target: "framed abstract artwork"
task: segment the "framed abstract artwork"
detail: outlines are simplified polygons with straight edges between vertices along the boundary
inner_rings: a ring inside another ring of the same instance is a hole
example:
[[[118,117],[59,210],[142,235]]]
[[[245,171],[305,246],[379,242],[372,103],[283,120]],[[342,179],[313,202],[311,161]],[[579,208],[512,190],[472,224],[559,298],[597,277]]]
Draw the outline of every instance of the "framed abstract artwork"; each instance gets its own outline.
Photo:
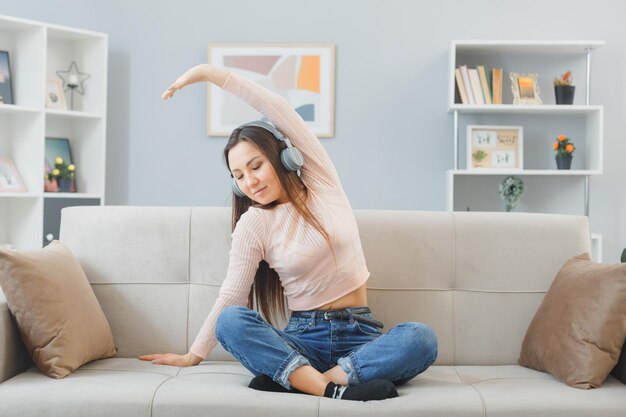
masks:
[[[213,65],[244,76],[284,97],[309,126],[318,137],[334,137],[334,98],[335,44],[325,44],[298,45],[290,44],[253,44],[249,45],[229,44],[211,44],[208,48],[208,62]],[[207,135],[212,136],[229,136],[233,130],[243,123],[263,119],[262,115],[242,100],[214,85],[209,84],[207,99]]]

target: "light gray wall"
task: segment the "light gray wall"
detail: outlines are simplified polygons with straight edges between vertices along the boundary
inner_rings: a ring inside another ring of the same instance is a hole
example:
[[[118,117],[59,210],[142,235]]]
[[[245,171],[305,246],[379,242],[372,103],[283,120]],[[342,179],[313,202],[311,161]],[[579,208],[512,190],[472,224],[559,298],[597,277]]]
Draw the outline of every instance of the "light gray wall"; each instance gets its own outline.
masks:
[[[594,54],[591,103],[605,105],[604,176],[592,178],[590,212],[592,230],[604,236],[604,262],[617,262],[626,239],[626,194],[624,158],[626,154],[624,84],[626,53],[626,27],[623,23],[626,7],[621,1],[524,0],[424,1],[325,0],[311,1],[277,0],[238,0],[222,1],[178,0],[174,2],[114,0],[40,0],[0,1],[0,14],[107,32],[110,37],[108,109],[107,204],[158,205],[230,205],[228,177],[220,155],[227,138],[214,138],[205,136],[206,88],[194,86],[179,93],[171,102],[160,102],[160,94],[178,75],[191,66],[206,61],[207,43],[254,42],[328,42],[337,44],[336,77],[336,136],[322,141],[336,165],[354,209],[392,209],[445,210],[445,171],[453,167],[452,116],[447,113],[448,52],[452,39],[481,40],[606,40],[607,45]]]

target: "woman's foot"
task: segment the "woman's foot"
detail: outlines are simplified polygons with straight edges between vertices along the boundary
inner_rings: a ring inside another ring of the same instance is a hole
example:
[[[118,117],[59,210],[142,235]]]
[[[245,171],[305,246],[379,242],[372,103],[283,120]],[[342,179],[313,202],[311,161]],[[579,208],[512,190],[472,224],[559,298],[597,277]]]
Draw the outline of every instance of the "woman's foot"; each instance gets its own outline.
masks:
[[[248,387],[256,390],[274,392],[296,393],[300,393],[302,392],[294,388],[290,390],[286,389],[281,385],[274,381],[267,375],[261,375],[253,378],[249,384]]]
[[[323,397],[338,399],[362,401],[380,400],[398,397],[397,391],[393,383],[387,380],[377,379],[353,386],[343,386],[330,382],[327,386]]]

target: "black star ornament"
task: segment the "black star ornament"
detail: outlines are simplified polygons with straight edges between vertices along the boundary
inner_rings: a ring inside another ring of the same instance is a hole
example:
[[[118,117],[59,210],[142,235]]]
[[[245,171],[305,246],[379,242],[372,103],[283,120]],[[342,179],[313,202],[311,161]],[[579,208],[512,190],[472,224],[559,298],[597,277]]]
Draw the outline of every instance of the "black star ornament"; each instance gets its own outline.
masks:
[[[89,74],[80,72],[75,61],[72,62],[68,70],[64,71],[58,71],[56,72],[59,77],[63,82],[64,91],[68,91],[70,89],[84,96],[84,88],[83,84],[90,76]]]

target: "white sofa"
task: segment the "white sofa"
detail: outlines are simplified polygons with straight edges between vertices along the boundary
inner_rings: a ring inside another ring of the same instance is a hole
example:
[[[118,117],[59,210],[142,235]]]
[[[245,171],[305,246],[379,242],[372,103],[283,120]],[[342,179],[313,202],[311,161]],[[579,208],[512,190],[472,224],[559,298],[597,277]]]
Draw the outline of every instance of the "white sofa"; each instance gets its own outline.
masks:
[[[231,232],[229,208],[73,207],[62,210],[61,239],[79,259],[111,326],[118,351],[117,357],[88,363],[65,379],[55,380],[42,375],[31,363],[0,292],[0,417],[47,416],[113,416],[117,417],[216,416],[421,416],[626,417],[626,386],[610,376],[602,388],[587,390],[571,388],[548,374],[517,366],[522,339],[533,316],[556,273],[567,259],[590,249],[587,217],[539,214],[389,211],[355,211],[369,270],[368,292],[369,304],[377,318],[385,322],[387,330],[400,321],[422,321],[433,327],[439,338],[439,355],[436,363],[424,373],[399,388],[399,398],[375,402],[338,401],[306,395],[259,392],[246,388],[252,375],[218,346],[205,363],[184,369],[137,360],[138,355],[157,352],[187,352],[216,297],[226,271]]]

